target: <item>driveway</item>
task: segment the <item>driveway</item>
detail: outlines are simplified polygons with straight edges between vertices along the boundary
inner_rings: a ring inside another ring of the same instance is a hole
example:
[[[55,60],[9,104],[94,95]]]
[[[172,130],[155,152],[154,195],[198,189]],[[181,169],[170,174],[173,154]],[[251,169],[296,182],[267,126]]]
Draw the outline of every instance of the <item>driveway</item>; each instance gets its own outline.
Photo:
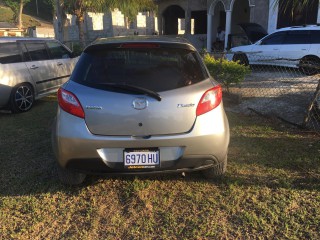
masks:
[[[227,110],[235,112],[249,113],[253,111],[263,115],[278,117],[293,124],[301,125],[306,117],[308,107],[312,101],[320,79],[320,75],[307,76],[294,69],[269,67],[261,67],[252,69],[252,73],[246,77],[240,88],[236,87],[231,88],[231,93],[235,93],[240,95],[242,99],[239,104],[234,104],[227,106]],[[317,125],[320,129],[319,122],[313,122],[317,116],[312,112],[310,126]]]

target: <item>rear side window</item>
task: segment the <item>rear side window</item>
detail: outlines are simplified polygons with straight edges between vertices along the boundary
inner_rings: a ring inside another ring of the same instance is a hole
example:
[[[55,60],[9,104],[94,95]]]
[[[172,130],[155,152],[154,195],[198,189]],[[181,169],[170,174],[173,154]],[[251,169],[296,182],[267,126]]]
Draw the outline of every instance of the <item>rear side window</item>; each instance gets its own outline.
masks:
[[[0,43],[0,63],[2,64],[17,63],[22,61],[22,59],[17,43],[13,42],[14,43]]]
[[[27,53],[24,53],[30,56],[28,58],[26,55],[26,59],[31,59],[31,61],[37,61],[46,60],[50,59],[48,53],[46,49],[46,47],[45,43],[25,43],[25,46],[27,50]]]
[[[84,84],[91,84],[100,85],[112,83],[116,83],[127,84],[145,88],[158,92],[163,91],[170,90],[194,84],[208,78],[208,76],[203,66],[196,53],[192,51],[183,49],[159,48],[153,49],[106,49],[92,53],[87,53],[83,54],[75,71],[74,81]]]
[[[285,34],[285,32],[279,32],[272,34],[264,39],[262,40],[261,45],[275,45],[282,44],[284,40]]]
[[[311,29],[310,34],[311,38],[310,36],[311,42],[313,44],[320,44],[320,31],[318,30],[312,30]]]
[[[310,36],[309,31],[300,30],[302,31],[296,30],[298,31],[288,31],[286,36],[285,39],[284,44],[310,44]]]
[[[58,42],[50,41],[46,43],[49,49],[50,55],[52,59],[61,59],[70,58],[70,52],[66,49],[60,44]]]

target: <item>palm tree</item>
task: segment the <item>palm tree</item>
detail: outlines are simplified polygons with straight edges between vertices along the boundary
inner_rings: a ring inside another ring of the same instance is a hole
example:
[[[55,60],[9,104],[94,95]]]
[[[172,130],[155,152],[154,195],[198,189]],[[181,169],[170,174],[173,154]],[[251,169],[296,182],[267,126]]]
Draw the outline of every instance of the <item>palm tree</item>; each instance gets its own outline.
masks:
[[[156,8],[154,1],[150,0],[117,0],[112,6],[113,8],[117,8],[124,14],[127,26],[129,25],[129,22],[133,21],[137,15],[139,11],[154,11]]]
[[[318,2],[320,0],[288,0],[280,2],[280,0],[275,0],[275,5],[278,5],[279,3],[279,7],[280,11],[286,12],[287,11],[293,11],[293,9],[302,8],[306,7],[307,6],[312,3],[317,1]]]
[[[319,2],[319,0],[274,0],[274,7],[276,7],[278,6],[280,12],[286,15],[291,17],[291,19],[297,19],[300,15],[300,19],[302,17],[305,12],[307,16],[311,6],[318,6]],[[302,23],[297,23],[300,24]]]

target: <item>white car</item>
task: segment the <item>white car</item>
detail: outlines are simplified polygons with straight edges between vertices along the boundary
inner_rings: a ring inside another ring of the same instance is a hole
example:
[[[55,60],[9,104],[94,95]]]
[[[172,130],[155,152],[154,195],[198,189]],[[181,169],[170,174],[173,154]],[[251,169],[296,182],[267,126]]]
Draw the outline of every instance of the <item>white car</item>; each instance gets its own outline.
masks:
[[[227,56],[228,60],[240,61],[240,63],[247,65],[273,65],[278,66],[299,68],[303,72],[308,75],[311,75],[319,72],[320,60],[320,26],[314,25],[306,25],[308,26],[290,27],[280,29],[275,32],[264,37],[253,44],[231,48]]]
[[[64,45],[54,39],[38,38],[16,38],[0,37],[0,108],[10,108],[15,113],[24,112],[30,110],[33,105],[34,100],[47,95],[55,91],[64,83],[68,80],[78,59],[74,57],[71,51]]]

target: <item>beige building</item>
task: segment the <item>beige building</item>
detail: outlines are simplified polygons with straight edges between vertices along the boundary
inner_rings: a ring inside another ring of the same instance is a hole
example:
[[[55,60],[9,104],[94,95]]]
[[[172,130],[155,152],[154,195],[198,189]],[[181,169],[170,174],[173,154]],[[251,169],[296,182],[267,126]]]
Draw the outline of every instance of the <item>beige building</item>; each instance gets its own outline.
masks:
[[[19,37],[23,35],[23,30],[18,29],[15,25],[10,23],[4,22],[0,22],[0,37],[6,36],[15,37]]]

